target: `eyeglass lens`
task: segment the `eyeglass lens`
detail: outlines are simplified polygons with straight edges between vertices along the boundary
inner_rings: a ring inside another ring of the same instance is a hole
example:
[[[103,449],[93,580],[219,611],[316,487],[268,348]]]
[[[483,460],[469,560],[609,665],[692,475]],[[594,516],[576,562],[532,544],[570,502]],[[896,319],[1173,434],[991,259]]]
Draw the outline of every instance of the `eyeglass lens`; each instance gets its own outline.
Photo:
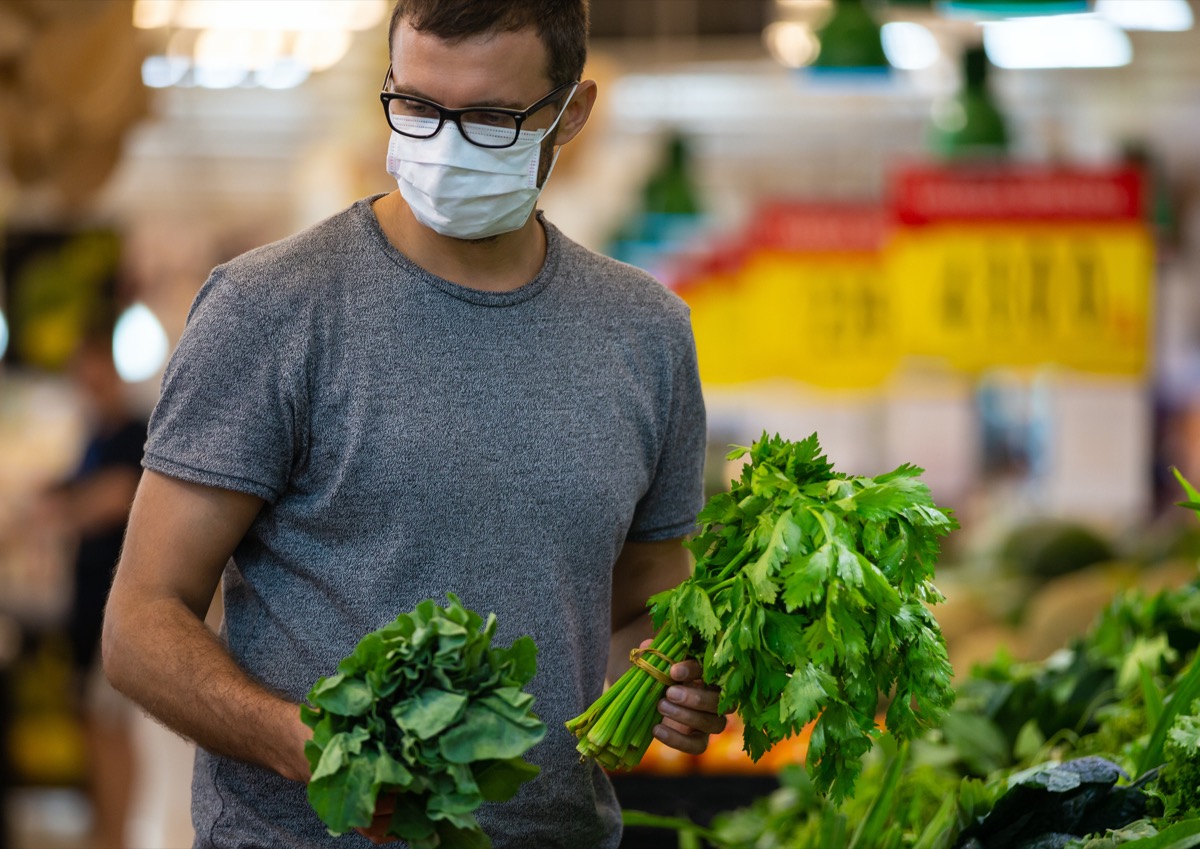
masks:
[[[515,140],[518,130],[517,121],[512,115],[481,109],[461,113],[460,124],[466,137],[472,142],[482,146],[507,146]],[[390,99],[388,104],[391,123],[394,129],[403,134],[419,138],[427,138],[437,134],[440,122],[439,111],[429,104],[401,96]]]

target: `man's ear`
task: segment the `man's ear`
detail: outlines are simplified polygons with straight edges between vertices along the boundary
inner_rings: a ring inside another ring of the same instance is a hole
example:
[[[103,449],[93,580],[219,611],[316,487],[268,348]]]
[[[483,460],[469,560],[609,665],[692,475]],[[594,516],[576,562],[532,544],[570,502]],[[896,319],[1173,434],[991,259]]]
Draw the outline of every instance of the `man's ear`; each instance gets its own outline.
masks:
[[[584,80],[577,87],[571,100],[560,119],[556,134],[555,145],[565,144],[575,137],[586,123],[594,105],[597,95],[597,87],[594,80]]]

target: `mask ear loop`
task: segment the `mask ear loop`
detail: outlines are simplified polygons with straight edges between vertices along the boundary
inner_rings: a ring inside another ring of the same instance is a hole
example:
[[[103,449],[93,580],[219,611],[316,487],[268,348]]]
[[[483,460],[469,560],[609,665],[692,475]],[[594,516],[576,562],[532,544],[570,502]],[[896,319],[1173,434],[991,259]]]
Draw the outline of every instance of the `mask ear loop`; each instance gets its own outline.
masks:
[[[540,163],[541,149],[541,143],[557,126],[577,90],[579,83],[574,83],[563,106],[550,126],[541,132],[542,133],[538,138],[538,153],[533,164],[533,170],[535,178]],[[556,164],[560,151],[560,146],[555,146],[552,155],[552,160],[545,177],[537,188],[541,189],[548,182]]]

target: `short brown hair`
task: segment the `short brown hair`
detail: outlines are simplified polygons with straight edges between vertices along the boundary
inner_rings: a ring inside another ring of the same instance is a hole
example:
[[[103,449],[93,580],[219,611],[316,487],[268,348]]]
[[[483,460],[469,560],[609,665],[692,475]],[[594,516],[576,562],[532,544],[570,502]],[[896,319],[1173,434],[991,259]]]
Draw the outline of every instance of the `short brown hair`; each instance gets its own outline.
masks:
[[[548,59],[547,76],[555,87],[581,79],[586,59],[589,27],[588,0],[396,0],[389,25],[389,56],[393,47],[395,32],[402,21],[407,21],[416,31],[430,34],[444,40],[451,41],[493,31],[510,32],[533,27],[546,48]]]

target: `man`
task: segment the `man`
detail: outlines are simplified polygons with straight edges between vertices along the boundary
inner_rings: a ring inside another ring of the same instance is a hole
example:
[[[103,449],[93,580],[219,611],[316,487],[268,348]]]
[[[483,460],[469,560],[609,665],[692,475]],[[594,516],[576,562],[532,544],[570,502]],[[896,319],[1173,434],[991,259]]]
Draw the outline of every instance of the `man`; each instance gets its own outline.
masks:
[[[579,248],[532,210],[557,146],[570,142],[586,123],[597,87],[580,79],[586,51],[586,0],[398,0],[390,28],[391,65],[381,94],[393,132],[387,158],[399,190],[360,202],[307,231],[218,267],[198,295],[153,416],[140,487],[105,626],[104,664],[115,685],[198,746],[192,808],[199,846],[324,846],[330,840],[305,800],[307,730],[296,707],[317,677],[331,673],[360,637],[425,599],[456,592],[469,608],[497,613],[501,644],[527,632],[539,646],[538,673],[529,688],[549,734],[529,755],[542,772],[513,801],[480,809],[479,821],[498,847],[614,847],[620,839],[619,815],[609,782],[595,763],[581,763],[563,723],[599,695],[607,669],[624,671],[629,650],[647,636],[646,597],[685,578],[689,565],[678,539],[689,531],[699,504],[705,419],[688,316],[682,303],[649,276]],[[677,664],[656,736],[674,748],[697,753],[724,723],[694,661]],[[200,620],[223,574],[224,643],[212,637]],[[387,805],[365,836],[382,843]]]

